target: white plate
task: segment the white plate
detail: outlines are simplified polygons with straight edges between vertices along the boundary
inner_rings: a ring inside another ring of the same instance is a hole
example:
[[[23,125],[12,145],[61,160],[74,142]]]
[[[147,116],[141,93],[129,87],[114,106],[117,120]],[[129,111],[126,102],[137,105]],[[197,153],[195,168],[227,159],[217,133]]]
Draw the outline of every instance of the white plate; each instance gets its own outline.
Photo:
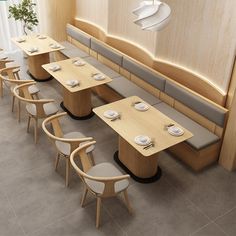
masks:
[[[79,85],[79,81],[77,80],[68,80],[66,83],[66,85],[73,87],[77,85]]]
[[[31,47],[27,50],[32,53],[34,52],[37,52],[38,50],[38,48],[36,47]]]
[[[111,119],[115,118],[120,115],[119,114],[117,111],[113,110],[108,110],[106,111],[105,111],[103,115],[104,115],[104,117]]]
[[[16,40],[18,43],[25,42],[27,40],[23,38],[17,38]]]
[[[93,75],[93,78],[98,81],[104,80],[105,78],[106,77],[102,74],[97,74]]]
[[[146,145],[150,144],[151,140],[151,138],[145,135],[139,135],[134,138],[135,143],[142,146],[146,146]]]
[[[179,127],[176,126],[172,126],[168,128],[169,135],[170,134],[174,136],[182,136],[184,134],[184,130]]]
[[[134,106],[136,110],[143,111],[145,111],[149,109],[149,106],[145,103],[142,102],[135,104],[135,106]]]
[[[77,66],[82,66],[86,64],[84,61],[76,60],[78,61],[74,61],[73,64]]]
[[[56,64],[52,64],[54,65],[50,65],[49,69],[54,72],[60,70],[61,68],[61,66]]]
[[[60,48],[60,45],[56,44],[50,44],[50,46],[53,50],[54,49]]]
[[[40,35],[37,37],[40,39],[46,39],[47,37],[48,36]]]

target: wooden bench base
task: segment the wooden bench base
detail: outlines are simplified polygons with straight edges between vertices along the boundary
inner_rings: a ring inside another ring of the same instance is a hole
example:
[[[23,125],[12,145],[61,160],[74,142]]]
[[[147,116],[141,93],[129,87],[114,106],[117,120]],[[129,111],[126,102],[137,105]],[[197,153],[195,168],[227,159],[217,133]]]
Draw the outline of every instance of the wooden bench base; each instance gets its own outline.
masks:
[[[183,142],[168,149],[174,156],[182,161],[187,165],[191,167],[194,171],[200,171],[206,167],[214,163],[218,160],[219,156],[220,146],[221,148],[221,142],[218,142],[200,150],[199,151],[193,148],[185,142]]]

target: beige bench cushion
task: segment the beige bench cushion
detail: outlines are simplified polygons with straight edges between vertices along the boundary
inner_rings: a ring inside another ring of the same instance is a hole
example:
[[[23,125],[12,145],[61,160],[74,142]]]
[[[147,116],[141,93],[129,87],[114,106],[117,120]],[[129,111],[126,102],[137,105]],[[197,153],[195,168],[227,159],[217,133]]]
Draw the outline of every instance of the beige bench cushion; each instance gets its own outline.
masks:
[[[136,96],[134,95],[138,96],[151,105],[153,105],[161,102],[158,98],[149,93],[135,84],[129,80],[121,76],[116,78],[111,82],[106,85],[111,88],[122,96],[125,97]]]
[[[70,58],[78,57],[82,58],[89,57],[89,54],[88,54],[82,50],[72,44],[67,41],[63,41],[65,42],[61,42],[59,43],[65,47],[66,48],[59,51],[67,57]]]
[[[107,66],[103,64],[99,61],[97,60],[93,57],[87,57],[83,59],[93,66],[109,77],[111,78],[115,78],[120,76],[121,75]]]
[[[181,125],[193,133],[194,136],[186,141],[186,142],[194,148],[198,150],[199,150],[217,142],[221,139],[213,133],[208,130],[186,116],[163,102],[153,106],[157,109],[174,120]]]

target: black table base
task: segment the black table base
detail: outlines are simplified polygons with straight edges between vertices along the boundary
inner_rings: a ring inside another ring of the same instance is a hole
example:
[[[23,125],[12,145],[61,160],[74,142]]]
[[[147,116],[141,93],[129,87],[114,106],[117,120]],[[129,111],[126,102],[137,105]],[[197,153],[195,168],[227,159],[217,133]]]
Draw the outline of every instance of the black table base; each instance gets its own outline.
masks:
[[[81,116],[76,116],[71,113],[64,105],[62,101],[60,104],[60,105],[63,110],[68,113],[68,114],[72,119],[79,120],[86,120],[92,118],[94,116],[94,112],[91,110],[90,114],[86,115],[87,116],[83,116],[79,117]]]
[[[46,82],[52,80],[53,78],[54,77],[50,76],[46,79],[38,79],[33,76],[29,71],[28,69],[27,73],[31,78],[37,82]]]

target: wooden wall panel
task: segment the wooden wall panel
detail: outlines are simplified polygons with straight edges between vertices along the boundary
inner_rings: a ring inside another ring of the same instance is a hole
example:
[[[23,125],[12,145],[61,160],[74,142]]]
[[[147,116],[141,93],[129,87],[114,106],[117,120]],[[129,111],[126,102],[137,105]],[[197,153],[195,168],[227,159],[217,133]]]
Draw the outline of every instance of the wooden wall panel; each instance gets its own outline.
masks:
[[[76,17],[80,19],[86,20],[93,23],[94,24],[99,26],[106,32],[107,32],[108,24],[108,1],[110,0],[77,0],[76,13]]]
[[[40,25],[40,32],[44,34],[48,35],[58,41],[61,41],[66,40],[66,24],[69,23],[73,23],[74,21],[76,11],[75,8],[76,4],[76,0],[39,0],[40,4],[38,4],[38,12]]]
[[[223,93],[227,93],[236,47],[236,32],[235,28],[236,22],[236,0],[196,0],[192,1],[186,0],[162,0],[171,6],[172,12],[172,18],[168,26],[159,32],[151,32],[143,31],[133,23],[134,16],[131,12],[134,8],[138,6],[141,0],[82,0],[77,0],[77,17],[94,23],[107,30],[108,36],[119,38],[129,41],[147,51],[155,60],[160,62],[160,66],[167,63],[187,71],[189,74],[193,74],[202,79],[210,82]],[[108,10],[105,9],[104,4],[106,4]]]

